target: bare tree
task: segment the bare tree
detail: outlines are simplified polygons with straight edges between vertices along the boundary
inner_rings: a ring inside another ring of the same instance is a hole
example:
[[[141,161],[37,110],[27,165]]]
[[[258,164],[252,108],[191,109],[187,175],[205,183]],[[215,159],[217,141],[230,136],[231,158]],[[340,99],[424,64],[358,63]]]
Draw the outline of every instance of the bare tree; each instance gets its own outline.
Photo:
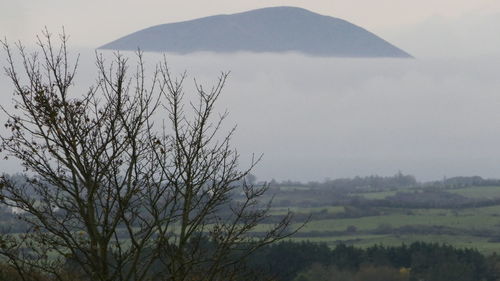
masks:
[[[253,161],[245,171],[238,168],[238,153],[229,146],[234,129],[223,135],[221,126],[227,114],[215,115],[215,104],[226,82],[227,73],[222,74],[216,84],[208,91],[196,82],[196,101],[184,103],[183,85],[186,74],[173,79],[163,59],[147,78],[142,56],[138,52],[136,68],[130,76],[127,58],[117,53],[112,63],[107,64],[102,55],[97,55],[96,63],[99,74],[95,85],[83,94],[72,94],[78,59],[71,61],[67,47],[67,38],[63,32],[55,47],[53,37],[46,30],[38,40],[38,52],[28,53],[21,44],[16,44],[23,66],[17,67],[12,48],[6,41],[2,42],[7,55],[6,73],[14,85],[14,110],[3,109],[9,119],[4,126],[11,132],[2,136],[2,149],[7,156],[20,160],[25,172],[21,181],[4,176],[1,185],[2,203],[22,211],[19,218],[30,227],[26,233],[4,235],[0,242],[0,253],[24,280],[47,278],[66,281],[68,269],[74,278],[103,281],[126,280],[236,280],[243,259],[257,248],[288,236],[291,215],[287,214],[280,222],[255,235],[255,229],[267,217],[270,205],[259,201],[268,186],[240,185],[257,161]],[[163,114],[163,126],[152,121]]]

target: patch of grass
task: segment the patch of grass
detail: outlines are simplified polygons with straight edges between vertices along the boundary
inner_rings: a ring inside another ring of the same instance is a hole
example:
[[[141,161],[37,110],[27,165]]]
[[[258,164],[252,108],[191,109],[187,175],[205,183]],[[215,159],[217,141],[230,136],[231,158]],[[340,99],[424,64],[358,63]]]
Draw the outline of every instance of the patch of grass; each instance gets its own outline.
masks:
[[[456,189],[451,189],[447,190],[447,192],[454,193],[467,197],[472,198],[500,198],[500,186],[477,186],[475,187],[471,187]]]
[[[275,188],[279,189],[281,191],[298,191],[309,190],[312,188],[305,186],[280,186]]]
[[[281,207],[273,208],[270,210],[271,215],[283,215],[290,211],[294,213],[301,214],[307,214],[319,212],[326,212],[332,214],[341,213],[345,211],[345,208],[342,206],[326,206],[324,207],[295,207],[285,208]]]
[[[362,197],[366,199],[373,199],[371,200],[378,199],[384,199],[390,196],[396,195],[395,194],[399,191],[382,191],[378,192],[356,193],[352,195],[357,195]]]
[[[500,222],[500,218],[492,216],[486,216],[479,214],[456,216],[444,212],[436,215],[432,214],[418,214],[413,215],[397,214],[390,214],[378,216],[355,218],[324,220],[317,220],[309,222],[303,230],[304,231],[343,231],[349,226],[353,225],[359,230],[373,230],[382,225],[389,225],[393,227],[399,227],[407,225],[445,226],[456,228],[465,228],[469,229],[474,228],[480,229],[493,227]]]

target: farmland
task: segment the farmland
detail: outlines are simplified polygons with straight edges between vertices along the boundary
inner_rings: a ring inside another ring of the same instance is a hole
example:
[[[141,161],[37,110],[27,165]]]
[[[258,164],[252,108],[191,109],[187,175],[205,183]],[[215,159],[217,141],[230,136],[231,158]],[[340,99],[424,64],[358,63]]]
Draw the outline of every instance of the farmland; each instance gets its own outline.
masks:
[[[281,215],[288,209],[295,213],[297,227],[308,219],[308,223],[291,239],[297,241],[313,241],[324,242],[331,246],[341,243],[362,247],[367,247],[377,244],[392,246],[418,241],[444,243],[463,248],[474,248],[486,254],[500,252],[500,189],[500,185],[451,185],[427,184],[408,187],[372,190],[368,188],[344,192],[326,187],[304,188],[281,187],[274,190],[274,201],[280,205],[272,209],[273,215]],[[261,225],[262,231],[267,225]],[[427,196],[433,199],[424,200]]]
[[[281,217],[289,211],[294,212],[294,224],[291,229],[301,227],[300,231],[291,237],[291,241],[300,241],[323,242],[332,247],[340,243],[366,248],[378,244],[393,246],[419,241],[443,243],[462,248],[474,248],[486,254],[500,253],[500,183],[467,181],[458,184],[438,182],[432,183],[418,183],[414,181],[405,181],[401,174],[391,178],[370,178],[343,180],[339,182],[316,184],[282,183],[272,184],[263,201],[273,199],[273,204],[269,218],[255,229],[256,234],[266,231]],[[14,215],[3,209],[1,226],[4,232],[22,233],[27,226],[15,222]]]

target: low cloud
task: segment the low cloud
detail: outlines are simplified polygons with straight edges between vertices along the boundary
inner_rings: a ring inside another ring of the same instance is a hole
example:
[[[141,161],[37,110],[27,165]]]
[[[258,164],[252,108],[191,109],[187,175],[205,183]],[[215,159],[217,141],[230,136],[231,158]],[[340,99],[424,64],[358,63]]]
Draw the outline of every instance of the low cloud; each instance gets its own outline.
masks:
[[[486,177],[499,177],[500,157],[500,59],[433,59],[425,60],[312,58],[297,54],[276,55],[268,54],[235,54],[229,55],[195,54],[190,56],[167,55],[172,72],[177,74],[187,69],[189,77],[208,86],[216,81],[219,71],[231,70],[231,75],[219,104],[219,111],[228,109],[231,115],[226,124],[227,129],[236,124],[239,128],[232,142],[242,156],[241,165],[248,163],[252,153],[265,155],[255,172],[260,179],[322,180],[327,177],[332,178],[374,174],[391,175],[400,170],[426,180],[459,175],[478,175]],[[80,85],[89,85],[95,77],[91,51],[84,51],[80,72]],[[0,84],[3,93],[2,104],[11,99],[8,82],[2,77]],[[147,54],[146,59],[149,68],[162,57],[156,54]],[[186,90],[192,89],[192,80],[188,78]],[[4,160],[0,167],[8,167]]]

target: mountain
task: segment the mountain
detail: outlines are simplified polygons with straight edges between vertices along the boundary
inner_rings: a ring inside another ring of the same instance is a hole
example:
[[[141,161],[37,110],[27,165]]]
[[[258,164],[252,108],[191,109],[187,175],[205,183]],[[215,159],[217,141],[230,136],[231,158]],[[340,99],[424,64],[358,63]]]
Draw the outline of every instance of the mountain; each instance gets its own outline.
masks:
[[[338,18],[317,14],[301,8],[289,7],[271,7],[228,15],[218,15],[188,21],[158,25],[135,32],[104,45],[99,49],[130,50],[137,50],[179,53],[183,54],[202,51],[221,53],[227,53],[244,51],[253,52],[297,52],[315,56],[354,57],[390,57],[411,58],[409,54],[391,44],[370,32],[360,27]]]

